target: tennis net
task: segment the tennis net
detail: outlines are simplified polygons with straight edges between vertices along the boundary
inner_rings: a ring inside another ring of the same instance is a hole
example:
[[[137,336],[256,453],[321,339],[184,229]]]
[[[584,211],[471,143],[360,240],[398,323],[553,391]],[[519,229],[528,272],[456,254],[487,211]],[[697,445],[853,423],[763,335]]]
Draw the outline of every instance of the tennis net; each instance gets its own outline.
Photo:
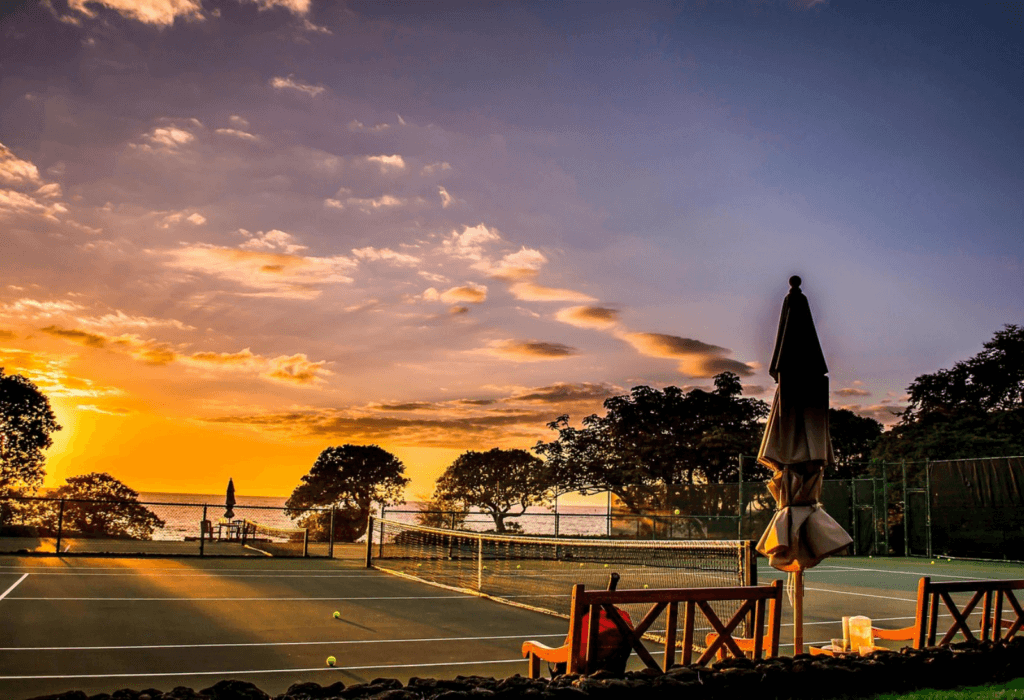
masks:
[[[681,541],[652,541],[506,536],[426,527],[382,519],[372,519],[367,545],[368,564],[380,570],[448,588],[485,596],[500,602],[568,618],[573,584],[582,583],[589,589],[604,589],[612,572],[620,574],[619,589],[756,586],[756,560],[752,542],[735,540]],[[731,617],[739,603],[715,604],[717,614]],[[635,620],[641,619],[647,610],[625,608]],[[708,630],[700,630],[696,641],[701,641]]]
[[[245,519],[242,524],[241,541],[244,546],[270,556],[308,556],[308,528],[285,528],[266,525],[253,520]]]

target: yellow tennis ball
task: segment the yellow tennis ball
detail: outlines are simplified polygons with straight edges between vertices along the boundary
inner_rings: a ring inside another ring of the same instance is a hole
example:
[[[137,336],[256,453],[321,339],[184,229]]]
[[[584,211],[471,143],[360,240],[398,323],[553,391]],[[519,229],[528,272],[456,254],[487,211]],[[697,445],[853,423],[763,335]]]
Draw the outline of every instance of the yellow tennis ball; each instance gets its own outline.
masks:
[[[517,564],[516,568],[518,569],[522,568],[520,567],[522,566]]]
[[[333,613],[333,617],[336,619],[340,619],[340,612],[338,611],[334,611]]]
[[[674,514],[678,516],[679,514],[680,516],[680,509],[676,508],[678,509],[675,509]]]
[[[648,584],[644,584],[643,588],[648,589],[649,587],[649,585]]]
[[[931,560],[931,564],[934,565],[935,563],[934,559],[932,562]]]
[[[606,563],[605,565],[604,563],[604,568],[608,568],[609,565]]]
[[[331,667],[335,666],[337,661],[335,657],[333,656],[329,656],[326,660],[327,665]]]

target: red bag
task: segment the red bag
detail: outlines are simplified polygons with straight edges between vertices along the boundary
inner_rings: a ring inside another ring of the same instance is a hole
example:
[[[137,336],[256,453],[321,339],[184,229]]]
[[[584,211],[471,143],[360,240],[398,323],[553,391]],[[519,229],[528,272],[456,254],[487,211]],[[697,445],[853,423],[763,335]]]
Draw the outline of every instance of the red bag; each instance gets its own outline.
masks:
[[[613,621],[607,616],[607,612],[603,608],[599,611],[598,630],[598,647],[595,660],[599,661],[614,656],[617,652],[632,648]],[[589,612],[583,616],[582,625],[581,658],[587,659],[589,624]],[[625,623],[632,629],[632,622],[628,613],[616,607],[616,611]]]

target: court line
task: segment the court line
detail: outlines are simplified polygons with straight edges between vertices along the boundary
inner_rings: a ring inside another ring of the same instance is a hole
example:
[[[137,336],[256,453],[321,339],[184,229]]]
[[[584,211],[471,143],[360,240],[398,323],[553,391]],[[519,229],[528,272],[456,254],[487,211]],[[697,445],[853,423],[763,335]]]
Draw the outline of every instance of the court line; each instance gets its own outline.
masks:
[[[0,676],[0,681],[27,680],[65,680],[84,679],[169,677],[214,676],[218,675],[231,676],[255,674],[330,672],[407,668],[426,668],[460,666],[508,664],[514,663],[523,664],[527,662],[522,658],[496,660],[453,662],[443,662],[411,664],[396,664],[338,667],[323,667],[216,671],[172,672],[140,673],[84,674],[22,676]]]
[[[238,647],[291,646],[304,646],[328,644],[335,645],[411,643],[494,640],[509,639],[523,639],[543,637],[565,637],[564,632],[555,634],[527,634],[492,636],[456,637],[406,639],[335,640],[319,641],[281,642],[181,644],[155,645],[84,646],[48,647],[0,647],[0,652],[31,651],[94,651],[184,648],[188,649]]]
[[[926,576],[933,578],[950,578],[966,580],[983,580],[988,581],[1005,579],[992,577],[964,576],[941,573],[937,573],[933,570],[922,572],[917,572],[859,567],[851,567],[831,564],[819,567],[819,571],[823,569],[829,569],[879,573],[884,573],[906,575],[921,577]],[[1012,578],[1004,580],[1014,580]]]
[[[0,600],[5,599],[8,595],[12,591],[30,575],[26,573],[20,578],[5,591],[0,595]]]
[[[357,574],[353,575],[323,574],[207,574],[198,573],[178,574],[166,574],[160,573],[160,578],[304,578],[379,578],[381,574]],[[77,572],[39,571],[32,574],[42,576],[103,576],[114,577],[118,576],[129,577],[146,577],[145,573],[126,572],[122,573],[99,573]]]
[[[158,601],[181,602],[213,602],[222,601],[227,602],[248,601],[252,602],[289,601],[363,601],[386,600],[438,600],[442,599],[479,600],[476,596],[464,594],[449,596],[388,596],[366,597],[26,597],[13,596],[8,600],[34,601],[142,601],[149,602]]]
[[[917,598],[899,598],[899,597],[870,594],[847,591],[824,589],[805,586],[806,591],[826,592],[834,594],[861,597],[865,597],[904,602],[917,602]]]

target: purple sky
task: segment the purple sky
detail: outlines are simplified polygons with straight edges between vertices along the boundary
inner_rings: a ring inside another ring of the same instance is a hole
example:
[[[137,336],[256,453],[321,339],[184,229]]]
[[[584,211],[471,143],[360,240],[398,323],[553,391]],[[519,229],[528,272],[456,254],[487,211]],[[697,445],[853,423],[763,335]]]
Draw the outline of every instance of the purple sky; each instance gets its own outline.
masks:
[[[64,428],[50,456],[50,481],[94,470],[109,471],[139,490],[220,490],[230,474],[249,492],[288,493],[324,446],[349,442],[382,444],[407,462],[415,495],[427,494],[441,469],[464,449],[532,446],[562,412],[581,418],[635,385],[707,386],[725,368],[742,374],[748,393],[770,401],[773,384],[765,372],[789,275],[801,274],[831,372],[833,403],[891,424],[910,381],[972,355],[1004,324],[1023,322],[1024,65],[1021,3],[797,1],[630,3],[314,2],[310,0],[55,0],[3,10],[0,39],[0,367],[29,376],[51,396]]]

